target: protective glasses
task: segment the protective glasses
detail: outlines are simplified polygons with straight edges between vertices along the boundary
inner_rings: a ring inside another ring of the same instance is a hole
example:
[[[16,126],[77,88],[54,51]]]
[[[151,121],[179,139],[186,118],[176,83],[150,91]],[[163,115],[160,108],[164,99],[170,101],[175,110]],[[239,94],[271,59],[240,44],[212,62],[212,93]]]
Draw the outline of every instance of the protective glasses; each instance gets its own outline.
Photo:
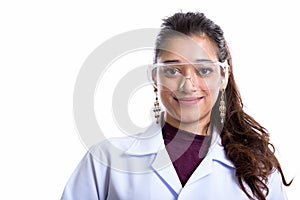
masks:
[[[211,89],[216,87],[218,83],[221,83],[222,78],[224,78],[228,66],[226,61],[222,63],[221,62],[205,61],[190,63],[180,63],[176,62],[168,63],[157,63],[153,65],[152,72],[152,77],[156,78],[156,82],[160,87],[162,86],[167,88],[171,90],[181,89],[185,85],[188,80],[190,81],[193,87],[200,87],[203,89]],[[191,70],[192,68],[194,73],[187,73],[187,69],[188,65]]]

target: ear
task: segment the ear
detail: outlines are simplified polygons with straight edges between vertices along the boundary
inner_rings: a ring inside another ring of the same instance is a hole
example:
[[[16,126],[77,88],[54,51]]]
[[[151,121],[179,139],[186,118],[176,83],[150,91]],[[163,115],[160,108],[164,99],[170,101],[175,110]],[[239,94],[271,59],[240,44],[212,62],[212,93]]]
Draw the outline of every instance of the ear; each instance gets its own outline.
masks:
[[[157,86],[158,85],[154,84],[153,85],[154,92],[157,92],[158,91]]]
[[[152,69],[151,74],[151,78],[154,84],[154,86],[153,84],[154,88],[157,88],[157,71],[156,70],[158,69],[154,68],[156,69]]]
[[[225,90],[227,86],[229,77],[231,73],[231,69],[230,65],[227,65],[225,68],[225,74],[223,78],[222,79],[220,90]]]

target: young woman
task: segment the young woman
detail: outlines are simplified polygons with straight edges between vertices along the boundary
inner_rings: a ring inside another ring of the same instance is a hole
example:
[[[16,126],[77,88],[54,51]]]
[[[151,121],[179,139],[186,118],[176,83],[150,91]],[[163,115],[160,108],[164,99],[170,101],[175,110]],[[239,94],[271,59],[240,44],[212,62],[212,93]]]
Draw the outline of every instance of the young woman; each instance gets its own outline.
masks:
[[[222,30],[202,13],[177,13],[164,20],[156,41],[154,64],[150,69],[156,95],[154,111],[157,122],[150,126],[145,132],[132,137],[110,139],[94,146],[90,149],[72,175],[62,195],[63,200],[88,199],[137,200],[144,199],[166,199],[226,199],[230,200],[255,199],[272,199],[276,200],[287,199],[283,186],[291,185],[285,179],[279,163],[274,154],[274,149],[269,140],[269,135],[265,128],[244,112],[241,98],[234,79],[232,61]],[[162,102],[165,112],[161,113],[158,99]]]

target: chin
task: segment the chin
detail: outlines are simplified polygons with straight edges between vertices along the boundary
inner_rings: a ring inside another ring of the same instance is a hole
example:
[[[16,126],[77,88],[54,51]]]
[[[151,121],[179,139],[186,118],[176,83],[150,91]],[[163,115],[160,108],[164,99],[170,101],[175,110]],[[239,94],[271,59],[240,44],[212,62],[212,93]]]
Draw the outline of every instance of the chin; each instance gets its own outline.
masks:
[[[176,117],[179,122],[186,123],[193,123],[201,120],[201,116],[197,115],[179,115]]]
[[[191,113],[183,114],[176,115],[178,116],[177,118],[179,122],[184,123],[194,123],[198,122],[198,123],[202,121],[207,121],[211,120],[209,119],[210,117],[209,112],[201,113],[199,111],[196,115],[196,113],[192,114]]]
[[[183,118],[179,119],[180,123],[184,123],[187,124],[199,122],[202,120],[198,117],[199,118],[192,118],[188,117],[190,118],[182,117]]]

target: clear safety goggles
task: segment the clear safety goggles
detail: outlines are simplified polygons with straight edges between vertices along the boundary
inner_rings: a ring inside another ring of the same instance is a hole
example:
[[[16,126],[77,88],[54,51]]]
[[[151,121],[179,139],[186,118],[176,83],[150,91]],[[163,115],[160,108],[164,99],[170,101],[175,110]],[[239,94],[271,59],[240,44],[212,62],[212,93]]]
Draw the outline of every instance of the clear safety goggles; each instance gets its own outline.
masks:
[[[152,77],[160,88],[162,86],[171,90],[175,90],[183,88],[189,80],[193,87],[201,87],[201,89],[211,89],[215,87],[222,82],[220,81],[225,78],[226,71],[228,66],[226,61],[222,63],[221,62],[205,61],[190,63],[181,63],[177,62],[167,63],[155,63],[152,67]],[[186,69],[189,68],[189,70]]]

